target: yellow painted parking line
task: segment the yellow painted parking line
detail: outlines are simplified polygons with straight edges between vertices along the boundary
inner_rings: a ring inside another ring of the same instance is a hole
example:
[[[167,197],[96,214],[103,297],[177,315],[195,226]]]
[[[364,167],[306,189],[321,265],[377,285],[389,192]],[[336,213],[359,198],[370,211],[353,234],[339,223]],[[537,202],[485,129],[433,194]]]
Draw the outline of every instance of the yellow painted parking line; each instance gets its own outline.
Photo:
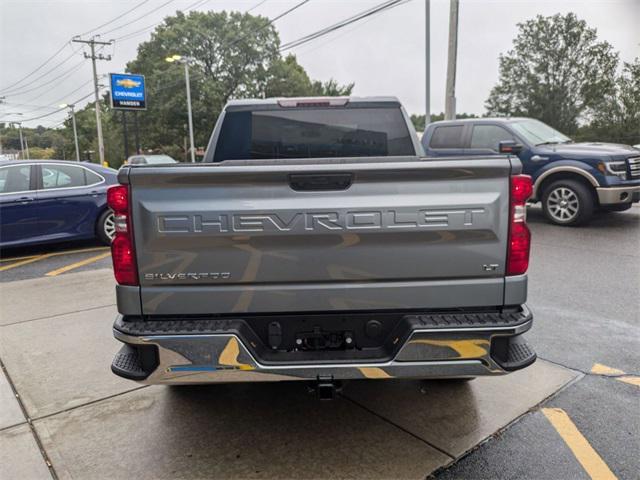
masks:
[[[86,253],[96,251],[101,251],[109,249],[109,247],[90,247],[90,248],[66,250],[44,254],[41,255],[52,256],[59,256],[69,254],[82,253]],[[4,258],[0,259],[0,263],[29,259],[42,256],[39,254],[37,255],[31,255],[19,257],[14,257]]]
[[[598,363],[597,363],[592,366],[591,373],[603,375],[624,375],[625,373],[624,371],[606,366]]]
[[[111,255],[111,252],[107,252],[89,258],[78,262],[73,263],[52,271],[46,273],[45,276],[56,276],[69,271],[103,259]]]
[[[599,455],[593,448],[588,441],[580,432],[565,411],[559,408],[542,408],[543,413],[570,449],[587,474],[594,480],[613,480],[617,478]]]
[[[592,366],[591,373],[607,376],[612,376],[616,380],[629,384],[640,387],[640,377],[632,375],[627,375],[624,371],[596,363]]]
[[[374,379],[387,378],[391,378],[393,377],[382,369],[377,367],[358,367],[361,373],[367,378]]]
[[[19,261],[11,264],[0,267],[0,272],[8,270],[13,268],[22,266],[31,263],[47,258],[51,256],[51,254],[42,254]]]
[[[29,256],[16,257],[0,258],[0,263],[3,263],[16,261],[34,258],[35,257],[39,255],[27,255]]]

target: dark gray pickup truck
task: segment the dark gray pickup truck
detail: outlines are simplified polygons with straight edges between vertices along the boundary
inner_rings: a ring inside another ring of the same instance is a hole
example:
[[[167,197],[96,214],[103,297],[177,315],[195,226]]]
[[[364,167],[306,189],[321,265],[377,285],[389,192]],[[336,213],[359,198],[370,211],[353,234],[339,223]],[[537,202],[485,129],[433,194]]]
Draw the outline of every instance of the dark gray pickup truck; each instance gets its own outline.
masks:
[[[533,364],[536,355],[521,336],[532,326],[532,315],[525,305],[530,236],[526,223],[525,202],[531,194],[531,179],[523,174],[518,157],[501,155],[439,159],[425,158],[410,120],[396,98],[250,99],[230,102],[218,120],[202,164],[124,166],[119,173],[119,185],[109,190],[109,203],[116,215],[117,233],[112,248],[119,314],[113,327],[115,337],[124,344],[111,365],[116,375],[150,384],[177,384],[244,381],[312,380],[328,392],[337,380],[362,378],[470,378],[481,375],[499,375]]]

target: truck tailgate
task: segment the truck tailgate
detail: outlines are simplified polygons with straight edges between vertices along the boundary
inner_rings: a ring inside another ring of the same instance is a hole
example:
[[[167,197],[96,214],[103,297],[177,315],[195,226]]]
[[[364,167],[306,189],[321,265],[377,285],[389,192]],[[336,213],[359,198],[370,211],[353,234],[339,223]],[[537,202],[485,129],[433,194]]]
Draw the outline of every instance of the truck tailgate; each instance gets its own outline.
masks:
[[[388,158],[363,162],[342,160],[244,165],[213,164],[131,168],[121,171],[120,180],[131,184],[133,228],[143,313],[150,315],[333,311],[477,307],[503,305],[508,226],[510,161],[505,158],[426,160],[410,157],[392,161]]]

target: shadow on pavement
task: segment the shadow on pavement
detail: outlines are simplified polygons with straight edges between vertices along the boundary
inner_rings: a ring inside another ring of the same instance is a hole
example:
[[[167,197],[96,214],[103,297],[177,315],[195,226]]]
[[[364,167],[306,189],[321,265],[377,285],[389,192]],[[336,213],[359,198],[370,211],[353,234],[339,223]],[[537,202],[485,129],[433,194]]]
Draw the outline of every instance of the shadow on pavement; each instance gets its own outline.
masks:
[[[7,259],[17,257],[32,256],[57,252],[63,252],[67,250],[73,250],[98,247],[107,247],[97,240],[91,239],[92,240],[75,241],[71,241],[56,243],[37,245],[25,247],[13,247],[0,249],[0,258]]]

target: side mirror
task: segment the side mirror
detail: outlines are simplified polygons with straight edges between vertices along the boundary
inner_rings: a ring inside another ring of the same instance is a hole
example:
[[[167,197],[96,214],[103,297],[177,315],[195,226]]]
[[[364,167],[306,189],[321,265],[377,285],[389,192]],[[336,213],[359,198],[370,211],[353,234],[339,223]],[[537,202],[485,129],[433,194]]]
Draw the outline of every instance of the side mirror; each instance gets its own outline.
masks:
[[[504,154],[512,154],[517,155],[523,149],[523,145],[519,144],[512,140],[508,140],[504,141],[499,141],[499,153]]]

